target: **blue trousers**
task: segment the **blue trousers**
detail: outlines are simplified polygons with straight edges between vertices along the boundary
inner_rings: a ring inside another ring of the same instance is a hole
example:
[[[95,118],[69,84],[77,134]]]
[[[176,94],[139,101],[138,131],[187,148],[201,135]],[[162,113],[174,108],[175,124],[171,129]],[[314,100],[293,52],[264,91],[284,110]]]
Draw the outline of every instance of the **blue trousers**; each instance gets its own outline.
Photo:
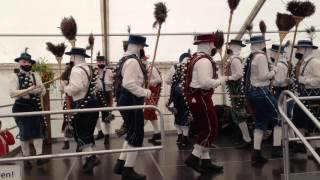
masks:
[[[137,110],[124,110],[120,111],[120,113],[124,121],[124,123],[128,131],[127,132],[126,140],[127,140],[129,145],[136,147],[140,147],[143,145],[144,133],[144,116],[143,111],[144,110],[141,109]],[[144,98],[142,97],[138,97],[133,94],[124,88],[121,88],[118,101],[116,106],[126,106],[143,105],[144,103]]]
[[[280,125],[281,125],[279,119],[278,121],[277,106],[276,100],[275,98],[271,93],[268,87],[252,87],[248,93],[246,95],[249,102],[255,114],[256,118],[255,129],[258,129],[264,131],[268,128],[269,123],[272,123],[273,126]]]

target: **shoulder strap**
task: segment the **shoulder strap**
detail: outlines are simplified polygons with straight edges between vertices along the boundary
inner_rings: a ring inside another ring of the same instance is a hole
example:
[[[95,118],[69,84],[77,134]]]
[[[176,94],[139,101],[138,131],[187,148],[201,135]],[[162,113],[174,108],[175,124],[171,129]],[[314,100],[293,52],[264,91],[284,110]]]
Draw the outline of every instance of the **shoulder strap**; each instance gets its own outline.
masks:
[[[32,77],[35,87],[37,84],[34,73],[30,74],[32,75]]]
[[[301,75],[302,77],[304,75],[307,65],[314,59],[316,58],[314,57],[313,57],[309,59],[305,64],[302,70]]]
[[[18,80],[19,85],[19,89],[22,89],[22,82],[19,76],[20,73],[19,72],[15,72],[16,75]]]
[[[106,69],[103,70],[103,75],[101,80],[102,82],[103,91],[107,90],[106,89],[104,81],[105,81]]]
[[[89,82],[90,82],[91,78],[91,74],[90,76],[89,74],[85,68],[81,66],[77,66],[84,71],[87,77]],[[91,73],[91,69],[90,66],[88,66],[90,71]]]
[[[241,63],[243,63],[243,59],[238,56],[234,56],[231,60],[235,59],[239,59]]]
[[[288,68],[288,64],[282,61],[280,61],[278,62],[284,65]]]

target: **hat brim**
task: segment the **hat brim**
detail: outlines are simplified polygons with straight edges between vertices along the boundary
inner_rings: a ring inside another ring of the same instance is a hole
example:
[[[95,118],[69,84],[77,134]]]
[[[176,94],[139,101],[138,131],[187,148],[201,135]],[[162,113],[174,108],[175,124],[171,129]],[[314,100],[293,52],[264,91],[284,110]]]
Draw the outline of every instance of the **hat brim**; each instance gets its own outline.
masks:
[[[23,59],[30,61],[31,64],[35,64],[37,62],[35,60],[22,58],[20,57],[16,58],[15,57],[15,62],[18,62]]]
[[[195,42],[192,44],[197,45],[203,43],[207,43],[211,42],[214,43],[214,41],[210,40],[200,40]]]
[[[233,43],[229,42],[228,45],[237,45],[242,47],[246,47],[246,45],[242,43],[240,44]]]
[[[147,44],[143,44],[135,42],[132,42],[128,41],[128,45],[129,44],[141,45],[145,47],[149,47],[149,45]]]
[[[300,48],[298,47],[305,48],[309,48],[318,49],[318,46],[302,45],[295,45],[294,48]]]
[[[270,41],[270,39],[266,39],[266,40],[252,41],[247,41],[246,44],[256,44],[268,41]]]
[[[90,58],[90,56],[86,54],[82,54],[69,52],[64,53],[67,55],[80,55],[85,57],[86,58]]]
[[[278,53],[279,51],[277,50],[271,49],[272,52],[274,52]],[[279,52],[281,53],[285,53],[285,51],[281,51]]]

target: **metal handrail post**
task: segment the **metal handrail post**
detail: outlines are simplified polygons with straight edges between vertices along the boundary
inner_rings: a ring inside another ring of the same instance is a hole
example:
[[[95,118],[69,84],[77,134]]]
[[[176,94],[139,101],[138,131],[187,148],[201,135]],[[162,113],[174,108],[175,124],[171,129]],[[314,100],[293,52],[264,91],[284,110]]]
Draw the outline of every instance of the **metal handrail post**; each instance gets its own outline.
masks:
[[[282,116],[283,120],[285,120],[288,125],[294,132],[298,137],[311,153],[319,164],[320,164],[320,157],[315,151],[308,141],[307,140],[302,134],[295,126],[287,116],[284,111],[281,107],[283,107],[283,104],[287,104],[287,101],[283,101],[286,95],[289,96],[295,101],[296,105],[298,105],[315,124],[320,130],[320,124],[314,116],[304,105],[299,99],[298,97],[297,97],[291,92],[287,90],[281,93],[278,103],[278,107],[280,115]],[[318,98],[320,97],[315,97]]]
[[[288,125],[285,121],[284,118],[281,118],[282,128],[283,126],[282,137],[283,141],[282,142],[284,143],[283,154],[284,172],[284,178],[285,180],[289,180],[290,178],[289,173],[290,175],[290,168],[289,151],[289,144],[288,129]],[[284,97],[283,99],[283,103],[284,102],[282,107],[283,109],[286,113],[287,115],[287,108],[286,97]],[[279,108],[281,108],[280,106]]]

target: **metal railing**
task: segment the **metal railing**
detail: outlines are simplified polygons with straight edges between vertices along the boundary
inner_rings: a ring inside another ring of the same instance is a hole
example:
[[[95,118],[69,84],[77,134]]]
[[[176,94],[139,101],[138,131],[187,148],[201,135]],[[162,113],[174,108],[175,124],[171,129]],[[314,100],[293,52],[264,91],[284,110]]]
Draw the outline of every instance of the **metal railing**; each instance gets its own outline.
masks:
[[[0,163],[20,161],[28,160],[45,159],[61,158],[81,156],[88,155],[94,155],[105,154],[125,152],[140,151],[160,150],[163,149],[164,145],[163,140],[165,136],[164,129],[164,120],[163,115],[159,108],[155,106],[149,105],[143,105],[139,106],[124,106],[118,107],[96,108],[78,109],[66,110],[44,111],[33,112],[13,113],[0,115],[0,118],[14,117],[33,116],[45,115],[54,114],[79,113],[95,112],[106,111],[112,111],[119,110],[117,111],[126,110],[131,110],[144,109],[148,108],[153,109],[157,111],[159,115],[160,125],[160,130],[162,138],[162,142],[161,145],[149,147],[142,147],[126,149],[99,150],[98,151],[88,152],[68,153],[41,155],[25,157],[2,158],[0,159]]]
[[[316,127],[320,129],[320,123],[318,119],[310,112],[300,100],[319,100],[320,96],[298,97],[296,97],[291,91],[285,90],[287,91],[282,92],[279,98],[278,105],[279,112],[282,118],[282,120],[283,134],[282,139],[284,143],[283,153],[284,173],[284,178],[285,180],[289,180],[290,178],[290,170],[289,147],[289,141],[302,141],[302,142],[310,152],[318,163],[320,164],[320,156],[316,153],[314,149],[307,140],[319,140],[320,136],[314,137],[306,137],[302,134],[288,117],[287,106],[288,102],[293,101],[294,101],[311,120],[316,126]],[[299,138],[289,138],[289,128],[291,128],[298,137]],[[286,99],[289,95],[290,99]]]

